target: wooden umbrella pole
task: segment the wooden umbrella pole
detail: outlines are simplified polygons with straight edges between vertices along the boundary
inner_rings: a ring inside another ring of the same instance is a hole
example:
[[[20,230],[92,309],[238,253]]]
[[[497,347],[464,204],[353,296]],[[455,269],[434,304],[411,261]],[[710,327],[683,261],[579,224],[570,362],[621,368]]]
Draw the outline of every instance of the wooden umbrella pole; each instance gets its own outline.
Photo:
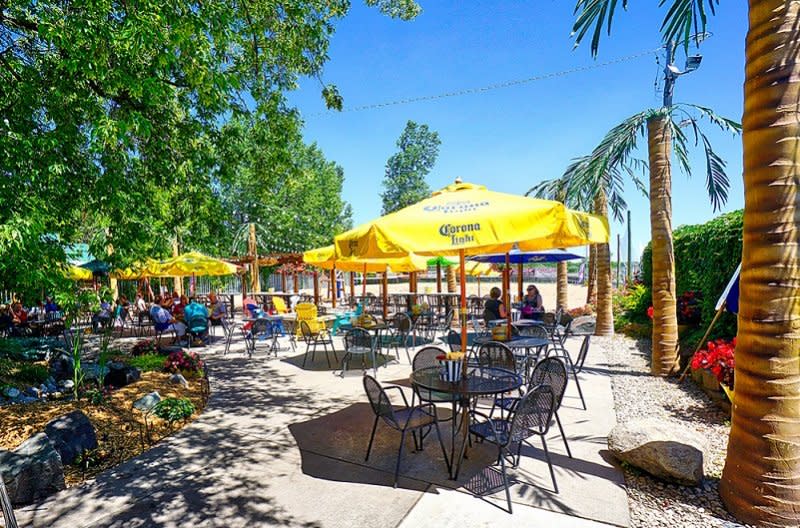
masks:
[[[313,284],[314,304],[319,307],[319,280],[318,271],[314,270],[313,275]]]
[[[523,265],[521,261],[518,265],[518,301],[521,302],[523,298]]]
[[[722,313],[725,309],[726,303],[724,300],[721,306],[720,306],[702,338],[698,343],[693,353],[693,355],[697,353],[701,348],[706,341],[711,331],[715,325]],[[691,367],[691,359],[688,365],[686,366],[679,379],[679,383],[683,381],[686,377]]]
[[[467,327],[466,322],[467,318],[466,293],[466,281],[465,258],[465,253],[462,248],[459,252],[459,268],[460,290],[460,310],[459,317],[461,329],[461,350],[464,355],[464,362],[462,368],[466,370],[467,334]]]
[[[382,280],[383,284],[382,300],[383,310],[383,318],[385,322],[388,317],[388,271],[384,271]]]
[[[508,252],[505,253],[505,278],[506,282],[505,287],[505,293],[504,302],[506,306],[507,318],[506,339],[510,341],[511,335],[511,325],[512,321],[510,297],[510,256]]]
[[[336,274],[335,270],[335,266],[331,269],[330,276],[331,292],[332,304],[332,308],[336,308],[337,293]]]
[[[367,290],[367,266],[365,262],[364,267],[362,285],[362,296],[366,298]]]
[[[441,293],[442,291],[442,276],[441,263],[437,262],[436,266],[437,280],[437,293]]]

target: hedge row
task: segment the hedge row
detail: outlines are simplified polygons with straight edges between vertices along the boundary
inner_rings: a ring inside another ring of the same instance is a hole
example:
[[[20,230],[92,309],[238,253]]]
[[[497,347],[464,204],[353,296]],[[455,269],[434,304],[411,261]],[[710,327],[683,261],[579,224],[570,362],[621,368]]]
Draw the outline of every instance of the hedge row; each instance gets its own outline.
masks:
[[[676,287],[678,295],[690,290],[702,292],[702,327],[707,326],[715,315],[715,304],[741,259],[742,241],[743,211],[740,210],[724,214],[704,224],[681,226],[673,232],[676,269]],[[712,336],[732,337],[736,332],[736,317],[726,312],[720,319]],[[651,288],[652,251],[649,243],[643,253],[641,261],[642,280],[647,288]]]

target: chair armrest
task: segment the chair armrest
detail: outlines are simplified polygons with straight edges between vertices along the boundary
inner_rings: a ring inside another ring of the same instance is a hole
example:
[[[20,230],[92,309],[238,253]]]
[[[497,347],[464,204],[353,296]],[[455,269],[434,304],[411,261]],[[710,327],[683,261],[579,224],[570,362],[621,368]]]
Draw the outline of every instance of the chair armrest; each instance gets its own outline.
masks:
[[[499,438],[499,432],[495,424],[495,420],[486,414],[479,411],[474,410],[469,413],[473,416],[479,416],[485,419],[490,426],[495,437],[495,438]]]
[[[395,390],[399,391],[400,394],[407,409],[410,407],[407,399],[404,392],[403,388],[397,385],[383,385],[382,388],[386,391],[391,390]]]

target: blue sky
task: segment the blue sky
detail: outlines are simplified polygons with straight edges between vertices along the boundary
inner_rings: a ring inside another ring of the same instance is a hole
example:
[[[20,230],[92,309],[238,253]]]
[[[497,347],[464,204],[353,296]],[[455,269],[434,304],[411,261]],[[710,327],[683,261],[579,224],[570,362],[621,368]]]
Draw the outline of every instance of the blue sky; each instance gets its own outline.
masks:
[[[407,120],[428,124],[442,139],[438,162],[427,180],[432,189],[440,188],[458,177],[503,192],[522,194],[539,181],[559,176],[573,158],[590,152],[609,128],[642,109],[660,106],[661,96],[653,84],[662,77],[655,52],[629,61],[503,89],[369,110],[334,113],[325,112],[318,81],[305,79],[289,98],[305,118],[305,140],[317,142],[328,158],[343,166],[345,174],[344,198],[352,204],[356,225],[380,215],[380,194],[385,165]],[[618,14],[611,37],[603,39],[598,59],[592,59],[585,44],[575,50],[570,35],[573,2],[558,0],[528,2],[419,0],[424,12],[413,22],[393,21],[355,0],[351,14],[337,25],[323,78],[339,87],[346,108],[456,91],[594,65],[659,47],[658,29],[663,15],[656,2],[633,2],[629,11]],[[742,113],[746,14],[745,2],[727,2],[710,21],[711,38],[702,45],[703,64],[699,70],[679,79],[674,100],[709,106],[721,114],[739,121]],[[673,174],[673,226],[701,222],[715,216],[705,192],[705,160],[700,149],[692,155],[693,175],[691,180],[676,169]],[[727,161],[732,190],[723,212],[743,207],[741,139],[706,127],[717,151]],[[630,185],[626,195],[632,214],[634,261],[649,239],[649,208],[647,200]],[[625,234],[620,224],[612,223],[612,253],[616,250],[616,233]]]

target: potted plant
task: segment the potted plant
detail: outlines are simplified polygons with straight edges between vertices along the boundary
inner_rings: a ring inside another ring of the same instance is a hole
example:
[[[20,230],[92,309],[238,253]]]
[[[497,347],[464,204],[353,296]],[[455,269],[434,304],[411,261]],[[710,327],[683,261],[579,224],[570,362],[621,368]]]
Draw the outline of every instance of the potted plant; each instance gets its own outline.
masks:
[[[719,339],[715,341],[708,342],[706,348],[699,351],[692,357],[691,364],[691,368],[696,371],[702,371],[706,373],[708,378],[712,379],[715,384],[723,389],[731,402],[733,402],[734,392],[734,367],[735,363],[734,356],[736,343],[736,339],[729,341]]]

